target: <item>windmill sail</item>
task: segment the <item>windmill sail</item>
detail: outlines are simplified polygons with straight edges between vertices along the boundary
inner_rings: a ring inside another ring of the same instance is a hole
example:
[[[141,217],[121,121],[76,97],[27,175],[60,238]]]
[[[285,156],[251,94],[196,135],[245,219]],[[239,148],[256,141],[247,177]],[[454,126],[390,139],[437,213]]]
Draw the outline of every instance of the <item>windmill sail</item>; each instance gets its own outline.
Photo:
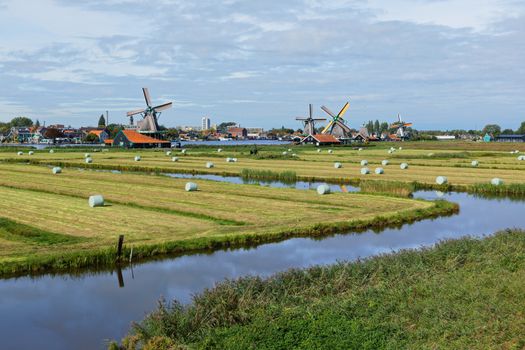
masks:
[[[172,107],[172,102],[165,103],[154,107],[152,107],[152,103],[151,96],[149,92],[148,88],[143,88],[143,93],[146,104],[146,108],[127,112],[127,116],[130,117],[130,124],[133,125],[133,116],[140,114],[144,117],[142,120],[137,122],[137,128],[139,132],[155,133],[159,131],[158,119],[162,111],[166,110]]]

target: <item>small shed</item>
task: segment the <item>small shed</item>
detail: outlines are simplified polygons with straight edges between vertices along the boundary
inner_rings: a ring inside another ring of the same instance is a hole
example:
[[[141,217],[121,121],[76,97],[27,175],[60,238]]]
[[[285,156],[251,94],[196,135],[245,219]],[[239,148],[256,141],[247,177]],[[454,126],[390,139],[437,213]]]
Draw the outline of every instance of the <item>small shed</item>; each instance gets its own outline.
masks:
[[[157,139],[140,133],[133,130],[121,130],[115,137],[113,140],[112,145],[121,147],[130,148],[168,148],[171,146],[171,142],[169,141]]]
[[[342,144],[340,143],[342,142],[332,135],[326,134],[309,134],[308,136],[304,137],[301,141],[301,143],[306,144],[314,144],[319,146],[324,145],[333,145]]]
[[[491,135],[490,135],[487,133],[486,133],[483,138],[483,141],[487,143],[492,141],[492,139]]]

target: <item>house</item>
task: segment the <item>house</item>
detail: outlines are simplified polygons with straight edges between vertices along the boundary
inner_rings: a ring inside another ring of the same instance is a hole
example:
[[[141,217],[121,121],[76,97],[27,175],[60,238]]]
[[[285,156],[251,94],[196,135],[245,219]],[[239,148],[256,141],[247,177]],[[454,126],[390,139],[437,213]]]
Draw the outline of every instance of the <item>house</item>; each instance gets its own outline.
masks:
[[[486,133],[483,138],[483,141],[487,143],[491,141],[492,141],[492,139],[491,135],[490,135],[487,133]]]
[[[133,130],[121,130],[115,137],[113,140],[112,145],[121,147],[130,148],[168,148],[172,146],[170,141],[156,139],[137,132]]]
[[[108,140],[109,136],[109,135],[107,131],[106,130],[102,130],[94,129],[95,130],[90,130],[88,134],[92,134],[98,137],[98,139],[100,143],[104,143],[107,138]]]
[[[244,139],[248,137],[248,132],[246,128],[236,127],[232,127],[227,129],[227,131],[231,138]]]
[[[505,134],[495,137],[495,141],[498,142],[514,142],[512,143],[521,142],[525,142],[525,135],[512,135]]]
[[[304,137],[301,141],[301,143],[306,144],[314,144],[318,146],[327,145],[334,145],[341,144],[341,142],[337,138],[332,135],[328,134],[309,134],[308,136]]]
[[[439,141],[445,141],[454,140],[457,138],[453,135],[436,135],[435,138]]]

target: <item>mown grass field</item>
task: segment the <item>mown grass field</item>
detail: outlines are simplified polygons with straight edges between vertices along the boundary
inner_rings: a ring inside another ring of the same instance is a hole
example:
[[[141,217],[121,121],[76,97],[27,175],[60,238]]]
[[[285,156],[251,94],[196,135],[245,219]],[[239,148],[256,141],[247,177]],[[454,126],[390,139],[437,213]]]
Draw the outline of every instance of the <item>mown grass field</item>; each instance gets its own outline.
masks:
[[[118,235],[124,234],[126,247],[136,247],[135,256],[140,257],[142,247],[157,247],[155,251],[149,250],[147,254],[213,247],[214,242],[241,242],[243,237],[251,237],[250,242],[272,241],[290,236],[323,234],[376,224],[395,223],[451,211],[451,207],[439,206],[428,202],[374,195],[337,193],[321,197],[314,191],[301,191],[263,187],[254,185],[238,185],[201,180],[197,181],[200,191],[187,193],[184,189],[186,180],[143,174],[115,173],[65,168],[61,174],[54,175],[49,167],[6,163],[0,165],[0,217],[7,220],[0,228],[0,271],[6,273],[20,269],[38,269],[39,260],[60,259],[59,266],[68,265],[67,258],[59,258],[66,252],[70,254],[79,253],[75,260],[82,260],[82,254],[111,248],[113,254]],[[108,203],[104,208],[89,208],[87,201],[88,196],[101,193]]]
[[[433,248],[381,256],[358,262],[314,267],[304,270],[291,270],[268,278],[248,277],[233,281],[226,281],[196,296],[190,306],[182,306],[176,302],[164,303],[143,321],[136,325],[121,345],[111,344],[110,349],[303,349],[521,349],[525,346],[525,231],[506,231],[482,240],[466,238],[442,243]]]

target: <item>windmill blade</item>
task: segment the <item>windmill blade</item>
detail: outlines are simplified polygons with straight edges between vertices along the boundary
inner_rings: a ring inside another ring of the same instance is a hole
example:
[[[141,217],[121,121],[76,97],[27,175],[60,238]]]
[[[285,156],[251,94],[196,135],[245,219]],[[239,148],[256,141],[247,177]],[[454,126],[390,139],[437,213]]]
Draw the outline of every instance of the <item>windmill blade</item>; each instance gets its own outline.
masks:
[[[313,121],[326,121],[326,118],[312,118]]]
[[[295,119],[299,121],[303,121],[308,120],[308,118],[302,117],[296,117]]]
[[[311,120],[313,117],[313,105],[311,104],[309,104],[309,116]]]
[[[140,109],[138,110],[127,112],[127,115],[128,117],[131,116],[138,114],[144,113],[145,111],[144,109]]]
[[[335,124],[342,128],[345,132],[349,132],[351,131],[349,127],[345,124],[339,120],[335,122]]]
[[[336,115],[327,108],[326,106],[322,106],[321,109],[331,116],[332,118],[336,118]]]
[[[401,123],[402,122],[399,112],[398,115],[398,122]]]
[[[348,101],[343,107],[340,112],[339,112],[337,116],[339,117],[343,117],[343,116],[346,112],[348,109],[350,105]]]
[[[152,108],[154,109],[154,110],[158,112],[163,111],[172,107],[172,102],[170,102],[168,103],[162,104]]]
[[[322,134],[326,134],[331,128],[334,123],[333,121],[330,121],[327,126],[323,129]]]
[[[410,127],[414,124],[412,123],[404,123],[404,126],[406,127]]]
[[[143,88],[143,92],[147,106],[150,107],[151,107],[151,98],[148,88]]]

